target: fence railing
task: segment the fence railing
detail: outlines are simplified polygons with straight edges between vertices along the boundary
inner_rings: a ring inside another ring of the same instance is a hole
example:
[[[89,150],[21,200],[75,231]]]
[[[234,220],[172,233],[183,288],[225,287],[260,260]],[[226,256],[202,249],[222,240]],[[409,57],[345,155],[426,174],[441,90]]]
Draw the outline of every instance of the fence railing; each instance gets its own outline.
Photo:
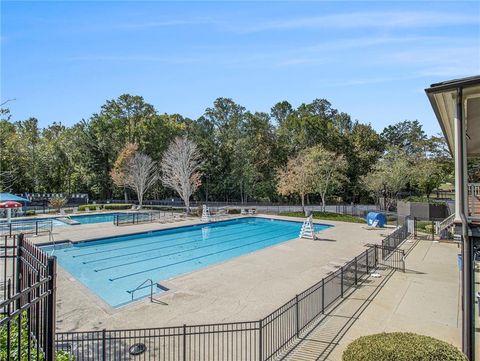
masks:
[[[123,225],[130,225],[134,224],[147,223],[155,221],[159,217],[155,213],[147,212],[139,212],[133,213],[123,213],[115,214],[113,221],[114,225],[118,226]]]
[[[128,359],[134,355],[139,355],[141,360],[204,361],[242,360],[263,361],[274,360],[288,350],[301,334],[311,327],[314,321],[351,291],[373,270],[380,265],[405,271],[404,251],[374,244],[349,262],[290,300],[267,316],[257,321],[227,323],[143,329],[109,330],[86,332],[64,332],[56,334],[56,347],[73,355],[77,360],[108,361]]]
[[[1,287],[0,316],[0,341],[1,345],[0,360],[38,360],[53,361],[55,354],[55,307],[56,259],[49,256],[23,237],[23,235],[9,237],[3,237],[0,246],[0,263],[1,267],[0,274]]]
[[[53,224],[52,220],[23,220],[21,221],[12,221],[11,223],[3,222],[0,223],[0,236],[12,236],[22,234],[33,234],[37,235],[41,233],[51,232],[53,229]]]

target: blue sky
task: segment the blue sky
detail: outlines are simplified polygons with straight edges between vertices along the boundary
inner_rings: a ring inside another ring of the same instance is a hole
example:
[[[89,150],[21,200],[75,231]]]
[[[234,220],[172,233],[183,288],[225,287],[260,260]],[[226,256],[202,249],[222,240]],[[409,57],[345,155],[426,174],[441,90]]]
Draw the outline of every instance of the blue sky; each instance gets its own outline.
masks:
[[[429,135],[440,131],[423,90],[432,83],[458,77],[480,74],[480,3],[476,2],[167,2],[1,2],[1,100],[16,98],[9,104],[15,120],[36,116],[43,127],[55,121],[70,125],[97,112],[103,103],[124,93],[141,95],[161,112],[177,113],[196,118],[219,96],[229,97],[253,111],[268,111],[278,101],[287,100],[295,106],[319,98],[326,98],[337,108],[350,114],[355,119],[372,124],[378,130],[389,124],[406,119],[419,119]]]

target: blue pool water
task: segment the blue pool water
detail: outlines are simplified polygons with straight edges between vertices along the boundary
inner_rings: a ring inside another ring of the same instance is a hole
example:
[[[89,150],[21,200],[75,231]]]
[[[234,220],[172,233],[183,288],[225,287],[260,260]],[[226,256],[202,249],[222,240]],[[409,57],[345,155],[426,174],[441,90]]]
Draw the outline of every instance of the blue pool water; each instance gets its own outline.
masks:
[[[257,218],[243,218],[241,219],[171,229],[135,235],[107,238],[95,241],[42,247],[43,249],[56,255],[60,266],[66,270],[113,307],[121,306],[149,294],[150,287],[146,286],[133,294],[129,291],[134,289],[147,279],[157,282],[192,271],[289,240],[297,238],[302,224],[298,222],[283,221]],[[327,225],[314,225],[317,231],[332,227]],[[157,288],[155,292],[163,292],[162,288]]]
[[[73,215],[69,217],[73,220],[77,221],[81,224],[89,224],[98,223],[113,222],[114,218],[114,216],[118,213],[107,213],[109,214],[105,214],[83,215]]]

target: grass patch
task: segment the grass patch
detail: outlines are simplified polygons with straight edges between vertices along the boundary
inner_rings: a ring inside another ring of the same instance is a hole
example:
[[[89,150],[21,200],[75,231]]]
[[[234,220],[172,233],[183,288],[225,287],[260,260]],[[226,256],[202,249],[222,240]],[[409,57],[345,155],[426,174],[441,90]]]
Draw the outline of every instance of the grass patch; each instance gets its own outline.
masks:
[[[313,218],[316,219],[326,220],[339,221],[354,223],[362,223],[362,224],[366,222],[364,218],[346,215],[329,212],[313,212]],[[305,218],[305,214],[302,212],[282,212],[278,215],[284,216],[297,217],[301,218]]]

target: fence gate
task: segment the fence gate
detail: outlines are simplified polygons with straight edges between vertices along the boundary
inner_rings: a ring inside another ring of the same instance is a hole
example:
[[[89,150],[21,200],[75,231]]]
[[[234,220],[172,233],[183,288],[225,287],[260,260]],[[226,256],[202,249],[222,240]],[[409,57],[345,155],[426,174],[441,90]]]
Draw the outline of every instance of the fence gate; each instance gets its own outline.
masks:
[[[24,361],[37,360],[53,361],[55,357],[55,299],[56,277],[56,258],[48,255],[21,235],[5,236],[0,239],[0,360]]]

